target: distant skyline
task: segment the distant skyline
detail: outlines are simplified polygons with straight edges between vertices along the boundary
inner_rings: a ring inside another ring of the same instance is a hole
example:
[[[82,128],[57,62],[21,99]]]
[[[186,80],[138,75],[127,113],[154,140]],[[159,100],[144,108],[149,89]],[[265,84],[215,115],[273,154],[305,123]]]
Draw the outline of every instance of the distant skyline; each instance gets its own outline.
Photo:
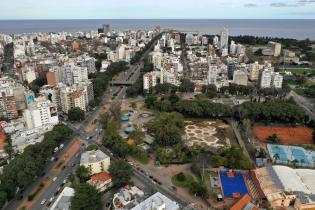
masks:
[[[25,19],[315,19],[315,0],[192,0],[188,1],[178,0],[123,0],[119,1],[115,0],[54,0],[50,1],[42,0],[6,0],[1,2],[0,13],[0,19],[4,20]]]

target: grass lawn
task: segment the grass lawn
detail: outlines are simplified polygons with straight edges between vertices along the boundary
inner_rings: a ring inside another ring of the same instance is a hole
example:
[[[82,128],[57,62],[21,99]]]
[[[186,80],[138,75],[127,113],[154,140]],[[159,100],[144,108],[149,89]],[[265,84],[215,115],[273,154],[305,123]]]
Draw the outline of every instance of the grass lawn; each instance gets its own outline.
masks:
[[[194,179],[191,175],[184,173],[185,177],[185,180],[183,181],[178,180],[177,175],[177,174],[172,177],[171,180],[173,185],[179,187],[188,188],[193,181],[194,183]]]
[[[141,158],[136,155],[132,155],[130,156],[136,160],[136,161],[140,162],[140,163],[145,165],[149,163],[149,158],[146,156],[142,156]]]
[[[294,88],[294,93],[295,91],[298,95],[303,96],[304,96],[304,89],[300,88],[296,88],[295,90]]]
[[[290,69],[285,68],[283,71],[283,69],[279,69],[281,72],[285,71],[290,72],[294,74],[304,74],[315,73],[315,69],[305,68],[288,68]]]

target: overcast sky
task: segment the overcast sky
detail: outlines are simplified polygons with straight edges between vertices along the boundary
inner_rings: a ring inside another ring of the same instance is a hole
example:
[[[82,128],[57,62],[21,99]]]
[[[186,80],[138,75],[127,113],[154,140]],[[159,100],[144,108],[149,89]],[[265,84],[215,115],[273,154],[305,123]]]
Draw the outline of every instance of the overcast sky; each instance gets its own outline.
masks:
[[[315,0],[0,0],[0,19],[139,19],[155,19],[187,18],[234,19],[232,18],[245,19],[315,19]]]

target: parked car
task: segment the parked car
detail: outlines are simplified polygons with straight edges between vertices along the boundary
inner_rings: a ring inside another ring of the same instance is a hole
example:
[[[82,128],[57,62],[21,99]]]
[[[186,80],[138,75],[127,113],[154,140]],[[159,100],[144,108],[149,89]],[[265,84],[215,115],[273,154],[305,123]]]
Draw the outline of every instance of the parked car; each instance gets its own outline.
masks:
[[[41,205],[44,205],[47,200],[48,199],[44,199],[41,201]]]

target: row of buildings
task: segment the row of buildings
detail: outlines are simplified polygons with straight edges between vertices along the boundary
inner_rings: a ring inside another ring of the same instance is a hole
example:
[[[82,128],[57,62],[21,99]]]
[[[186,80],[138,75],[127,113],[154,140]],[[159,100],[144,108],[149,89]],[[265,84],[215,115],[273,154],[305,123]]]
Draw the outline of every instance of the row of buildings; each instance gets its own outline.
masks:
[[[179,34],[175,33],[167,33],[163,35],[154,48],[154,51],[150,53],[149,60],[153,65],[153,71],[146,73],[143,77],[143,86],[144,90],[148,90],[152,87],[159,83],[161,84],[168,83],[176,86],[180,85],[181,78],[183,77],[183,70],[184,68],[180,58],[182,53],[180,46],[180,39]]]

